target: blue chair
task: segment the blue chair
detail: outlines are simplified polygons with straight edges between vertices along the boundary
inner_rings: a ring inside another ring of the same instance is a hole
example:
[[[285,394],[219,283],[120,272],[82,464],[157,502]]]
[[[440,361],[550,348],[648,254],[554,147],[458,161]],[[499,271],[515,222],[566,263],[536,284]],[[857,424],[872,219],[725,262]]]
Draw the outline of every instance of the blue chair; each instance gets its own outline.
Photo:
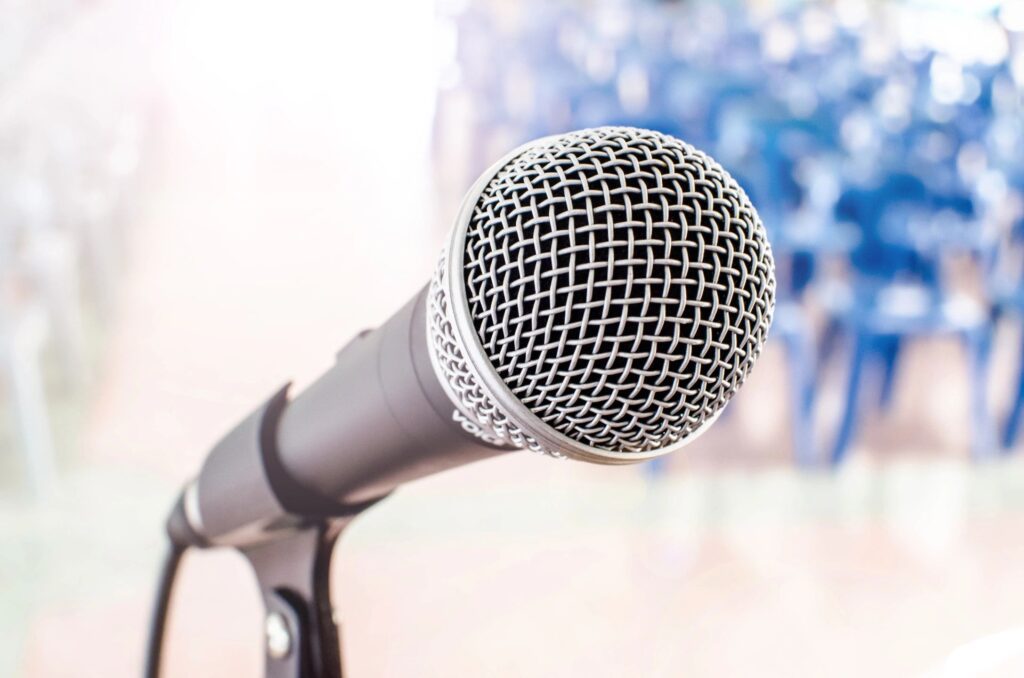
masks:
[[[837,218],[859,223],[863,239],[851,259],[855,276],[847,298],[829,310],[852,341],[853,346],[846,390],[844,411],[831,453],[832,464],[840,464],[845,458],[860,426],[865,372],[873,358],[881,372],[880,407],[890,405],[898,357],[905,341],[922,336],[954,335],[962,339],[969,357],[971,379],[970,416],[972,431],[971,451],[976,460],[990,457],[994,449],[994,426],[986,398],[987,370],[991,345],[991,322],[981,307],[946,291],[940,273],[941,254],[925,252],[900,238],[913,230],[912,222],[934,214],[936,203],[922,181],[913,175],[894,172],[874,187],[850,189],[843,195],[837,207]]]
[[[989,278],[989,293],[993,323],[1006,317],[1011,315],[1019,319],[1024,317],[1024,227],[1024,219],[1020,219],[1011,230],[1008,241],[1000,250],[999,257],[993,257],[993,263]],[[1020,362],[1017,367],[1016,384],[1009,411],[1002,427],[1000,441],[1004,450],[1009,450],[1014,447],[1019,437],[1024,411],[1024,342],[1022,342]],[[1019,174],[1011,173],[1012,184],[1024,188],[1024,170]]]
[[[1010,408],[1002,427],[1000,441],[1004,450],[1008,450],[1014,447],[1019,437],[1022,420],[1024,416],[1024,342],[1022,342],[1020,361]],[[1007,284],[1004,288],[993,290],[993,318],[997,319],[1012,313],[1019,318],[1024,316],[1024,281],[1019,280],[1014,284]]]

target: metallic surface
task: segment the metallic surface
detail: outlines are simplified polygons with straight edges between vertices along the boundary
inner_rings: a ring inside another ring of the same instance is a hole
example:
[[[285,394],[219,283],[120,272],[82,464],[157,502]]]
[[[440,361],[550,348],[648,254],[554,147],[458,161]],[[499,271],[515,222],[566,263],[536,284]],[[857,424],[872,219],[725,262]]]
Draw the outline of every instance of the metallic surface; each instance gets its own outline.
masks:
[[[465,432],[451,417],[453,406],[442,387],[429,359],[426,334],[427,292],[425,287],[379,328],[359,334],[338,353],[335,365],[290,401],[282,413],[275,439],[283,475],[302,488],[304,494],[326,498],[357,513],[366,502],[376,501],[405,482],[507,452],[512,448],[482,444],[479,439]]]
[[[267,656],[277,660],[285,659],[290,653],[292,648],[292,637],[287,622],[282,614],[275,612],[271,612],[265,617],[264,632]]]
[[[205,530],[202,519],[198,489],[198,481],[192,480],[186,486],[183,492],[183,507],[186,520],[190,527],[199,534],[203,534]]]
[[[628,128],[600,128],[539,140],[499,161],[470,191],[431,287],[429,329],[434,363],[467,428],[486,439],[506,440],[519,447],[606,463],[628,463],[668,453],[693,440],[714,421],[747,376],[765,341],[774,305],[774,265],[763,227],[743,190],[716,162],[679,140],[654,132]]]

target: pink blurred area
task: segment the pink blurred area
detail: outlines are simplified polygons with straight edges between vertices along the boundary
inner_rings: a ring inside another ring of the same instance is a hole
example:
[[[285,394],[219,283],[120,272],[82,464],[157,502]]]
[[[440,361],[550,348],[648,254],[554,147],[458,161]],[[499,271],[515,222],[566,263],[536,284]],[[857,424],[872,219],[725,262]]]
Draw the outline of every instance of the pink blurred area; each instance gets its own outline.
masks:
[[[0,88],[0,119],[31,127],[37,110],[61,118],[79,99],[102,119],[111,107],[137,119],[146,133],[129,217],[116,238],[120,263],[109,311],[86,321],[87,377],[55,407],[58,475],[47,497],[34,499],[21,485],[17,454],[4,448],[0,523],[0,673],[31,678],[138,675],[164,515],[181,483],[193,476],[213,441],[283,382],[309,383],[350,336],[381,321],[426,283],[463,189],[461,168],[432,148],[434,101],[451,40],[432,3],[271,3],[101,0],[73,4]],[[597,468],[522,454],[458,469],[403,489],[352,526],[338,548],[333,580],[348,675],[358,677],[455,676],[1010,676],[1024,672],[1024,553],[1016,536],[1024,517],[1024,466],[1012,459],[976,469],[966,457],[965,374],[933,372],[957,347],[939,342],[912,356],[898,416],[872,427],[853,463],[834,474],[800,473],[788,456],[782,360],[771,346],[723,430],[710,432],[655,485],[634,468]],[[189,555],[174,604],[166,663],[168,677],[260,676],[261,611],[254,580],[233,552]]]

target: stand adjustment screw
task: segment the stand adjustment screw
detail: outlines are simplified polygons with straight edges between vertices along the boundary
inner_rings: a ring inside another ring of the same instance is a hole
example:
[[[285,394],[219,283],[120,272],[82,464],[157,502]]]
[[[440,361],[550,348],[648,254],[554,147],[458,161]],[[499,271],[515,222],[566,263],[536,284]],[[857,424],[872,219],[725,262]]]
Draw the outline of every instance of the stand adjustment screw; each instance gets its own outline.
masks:
[[[292,647],[292,636],[286,619],[279,612],[270,612],[265,619],[265,640],[267,653],[270,658],[280,660],[288,656]]]

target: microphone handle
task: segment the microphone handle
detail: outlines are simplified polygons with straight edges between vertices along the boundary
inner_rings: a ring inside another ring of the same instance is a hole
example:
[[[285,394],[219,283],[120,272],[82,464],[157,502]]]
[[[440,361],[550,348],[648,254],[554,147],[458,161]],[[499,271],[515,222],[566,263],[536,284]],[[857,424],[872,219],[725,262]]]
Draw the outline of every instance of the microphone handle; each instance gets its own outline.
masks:
[[[306,487],[345,504],[357,504],[383,496],[402,483],[508,450],[484,445],[452,418],[456,408],[438,380],[429,354],[426,319],[428,288],[424,288],[379,329],[359,334],[338,354],[336,365],[294,400],[282,415],[278,439],[282,461],[289,473]]]
[[[423,289],[379,329],[362,332],[338,353],[335,365],[289,403],[286,386],[215,445],[195,482],[187,488],[181,504],[195,543],[240,546],[262,541],[274,533],[317,517],[354,515],[408,481],[514,449],[488,445],[464,430],[453,418],[455,408],[436,375],[429,355],[426,321],[428,288]]]

